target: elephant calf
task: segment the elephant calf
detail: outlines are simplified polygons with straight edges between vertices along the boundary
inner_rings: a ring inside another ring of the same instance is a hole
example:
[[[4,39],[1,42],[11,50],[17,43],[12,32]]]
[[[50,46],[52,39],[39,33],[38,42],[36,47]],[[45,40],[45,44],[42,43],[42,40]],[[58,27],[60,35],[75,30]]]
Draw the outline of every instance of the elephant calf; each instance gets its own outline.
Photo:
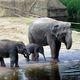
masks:
[[[4,62],[4,59],[2,58],[6,58],[10,57],[10,67],[13,67],[15,63],[15,67],[19,67],[18,62],[18,53],[20,53],[24,55],[24,51],[26,47],[25,46],[23,42],[18,41],[4,40],[0,40],[0,58],[1,66],[6,66]]]
[[[45,61],[46,59],[44,54],[44,50],[43,47],[33,43],[30,43],[32,44],[28,44],[26,47],[27,53],[28,54],[27,59],[29,62],[29,56],[32,52],[32,60],[34,61],[38,61],[39,59],[39,54],[37,53],[41,53],[44,57]]]

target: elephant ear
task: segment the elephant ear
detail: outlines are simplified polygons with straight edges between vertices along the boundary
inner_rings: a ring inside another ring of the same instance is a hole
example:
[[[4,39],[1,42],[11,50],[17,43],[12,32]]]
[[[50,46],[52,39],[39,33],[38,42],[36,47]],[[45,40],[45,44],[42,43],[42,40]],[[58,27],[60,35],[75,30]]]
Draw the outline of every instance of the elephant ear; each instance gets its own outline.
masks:
[[[57,36],[57,34],[59,25],[54,25],[56,26],[53,26],[51,30],[51,34],[55,36],[56,38]]]
[[[23,53],[24,47],[25,47],[23,43],[21,42],[22,43],[17,43],[16,48],[18,52],[19,53]]]

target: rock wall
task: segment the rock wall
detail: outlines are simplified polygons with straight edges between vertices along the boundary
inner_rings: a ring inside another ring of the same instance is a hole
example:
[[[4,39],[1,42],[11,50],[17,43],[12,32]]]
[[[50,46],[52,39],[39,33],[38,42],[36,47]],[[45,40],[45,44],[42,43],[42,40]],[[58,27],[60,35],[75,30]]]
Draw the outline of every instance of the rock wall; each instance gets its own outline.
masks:
[[[22,17],[35,16],[39,17],[46,16],[50,17],[63,16],[67,16],[67,11],[65,6],[57,0],[0,0],[0,16],[24,16]]]

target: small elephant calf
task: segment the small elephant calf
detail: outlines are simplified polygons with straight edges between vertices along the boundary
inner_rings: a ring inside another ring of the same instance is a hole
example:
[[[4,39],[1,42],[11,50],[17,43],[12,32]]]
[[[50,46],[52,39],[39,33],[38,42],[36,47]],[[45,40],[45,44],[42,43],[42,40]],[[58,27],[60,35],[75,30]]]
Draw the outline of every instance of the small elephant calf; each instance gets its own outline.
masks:
[[[18,41],[4,40],[0,40],[0,58],[1,66],[6,66],[4,62],[4,59],[2,58],[6,58],[10,57],[10,67],[13,67],[15,63],[15,67],[19,67],[18,62],[18,53],[20,53],[24,55],[24,51],[26,48],[26,47],[23,42]]]
[[[33,43],[31,43],[26,46],[27,54],[27,59],[29,62],[29,56],[32,52],[32,60],[34,61],[38,61],[39,59],[39,54],[37,53],[41,53],[44,57],[44,58],[46,62],[45,54],[44,56],[44,51],[43,47]]]

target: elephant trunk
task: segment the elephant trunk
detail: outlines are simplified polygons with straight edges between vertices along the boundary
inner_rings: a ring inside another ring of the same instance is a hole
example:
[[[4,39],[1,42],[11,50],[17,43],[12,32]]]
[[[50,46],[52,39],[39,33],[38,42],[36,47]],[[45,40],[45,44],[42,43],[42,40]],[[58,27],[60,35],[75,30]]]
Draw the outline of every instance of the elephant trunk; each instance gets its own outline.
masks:
[[[44,60],[46,61],[45,55],[43,53]]]
[[[72,36],[69,34],[68,34],[65,39],[65,44],[67,49],[70,49],[72,45]]]

